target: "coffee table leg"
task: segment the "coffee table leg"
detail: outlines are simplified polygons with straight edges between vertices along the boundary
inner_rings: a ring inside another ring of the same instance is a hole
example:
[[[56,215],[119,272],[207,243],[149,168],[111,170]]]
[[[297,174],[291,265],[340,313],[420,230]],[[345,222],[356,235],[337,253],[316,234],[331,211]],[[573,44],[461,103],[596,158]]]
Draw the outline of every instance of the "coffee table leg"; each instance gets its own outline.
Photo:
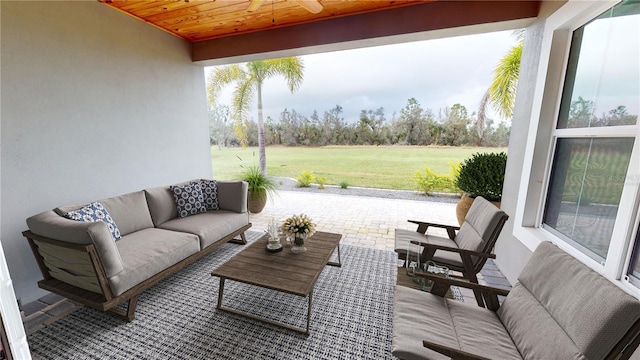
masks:
[[[340,250],[340,246],[338,243],[337,247],[338,257],[338,261],[336,262],[327,262],[327,265],[339,267],[341,267],[341,257]]]
[[[309,335],[310,333],[310,327],[311,313],[312,305],[313,289],[312,289],[308,297],[308,307],[307,320],[306,333],[304,334]]]
[[[220,278],[219,292],[218,296],[217,309],[221,309],[222,304],[223,294],[225,282],[225,278],[223,277]]]

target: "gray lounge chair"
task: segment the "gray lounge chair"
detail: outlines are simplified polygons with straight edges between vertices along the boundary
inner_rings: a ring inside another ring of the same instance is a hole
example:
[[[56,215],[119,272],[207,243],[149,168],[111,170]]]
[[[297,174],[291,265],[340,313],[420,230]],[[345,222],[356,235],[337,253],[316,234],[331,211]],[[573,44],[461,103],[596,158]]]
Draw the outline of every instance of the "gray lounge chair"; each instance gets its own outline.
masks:
[[[412,251],[420,254],[420,263],[424,264],[428,261],[433,261],[438,265],[447,267],[451,270],[460,272],[464,278],[474,283],[478,283],[477,276],[488,258],[496,258],[492,253],[497,239],[504,225],[508,218],[507,214],[482,197],[476,197],[465,218],[464,224],[460,227],[408,220],[418,225],[417,231],[412,231],[401,229],[395,229],[395,249],[400,259],[406,260],[407,254]],[[429,227],[437,227],[446,229],[449,238],[426,234]],[[481,294],[476,289],[474,293],[479,306],[484,306]]]
[[[640,301],[622,290],[602,276],[549,242],[540,244],[523,270],[512,290],[508,291],[450,278],[443,278],[430,274],[419,275],[439,282],[479,289],[488,301],[490,310],[445,298],[439,294],[429,293],[396,285],[394,301],[392,354],[402,360],[429,359],[614,359],[628,360],[640,343]],[[506,298],[500,307],[497,296],[506,294]]]

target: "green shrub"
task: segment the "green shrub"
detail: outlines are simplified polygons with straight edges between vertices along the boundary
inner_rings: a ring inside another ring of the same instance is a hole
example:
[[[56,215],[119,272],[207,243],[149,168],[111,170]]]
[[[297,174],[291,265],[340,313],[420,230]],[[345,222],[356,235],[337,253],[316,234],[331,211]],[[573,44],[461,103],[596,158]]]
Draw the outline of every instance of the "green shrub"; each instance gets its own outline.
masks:
[[[443,189],[447,188],[452,181],[453,180],[445,175],[436,174],[426,165],[424,173],[417,171],[414,177],[414,182],[416,182],[418,189],[424,193],[425,195],[429,195],[429,192],[434,191],[443,191]]]
[[[309,187],[313,181],[315,176],[314,176],[313,172],[309,172],[305,170],[303,170],[301,174],[296,178],[298,187]]]
[[[342,189],[347,189],[349,185],[350,184],[346,181],[341,181],[339,184]]]
[[[457,186],[471,197],[481,196],[490,201],[501,201],[507,157],[506,153],[502,152],[500,153],[479,153],[473,154],[471,158],[465,160],[460,167],[459,175],[456,180]]]
[[[320,177],[316,177],[316,182],[319,186],[319,189],[323,189],[325,188],[326,180],[327,180],[325,176],[318,176]]]
[[[458,176],[460,167],[460,163],[450,162],[451,172],[449,175],[437,174],[431,170],[428,166],[425,166],[425,171],[424,173],[417,171],[413,179],[417,186],[418,190],[422,191],[426,195],[433,191],[456,193],[461,192],[456,183],[456,179]]]

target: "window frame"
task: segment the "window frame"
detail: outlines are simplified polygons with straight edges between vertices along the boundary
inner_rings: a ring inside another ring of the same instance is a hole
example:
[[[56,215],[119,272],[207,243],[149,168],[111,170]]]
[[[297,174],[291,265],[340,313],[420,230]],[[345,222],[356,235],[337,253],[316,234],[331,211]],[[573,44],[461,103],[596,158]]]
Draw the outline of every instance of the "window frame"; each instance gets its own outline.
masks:
[[[551,241],[573,256],[631,293],[640,295],[640,287],[632,284],[626,275],[632,259],[633,243],[640,220],[640,172],[631,165],[640,163],[640,121],[633,125],[585,128],[556,129],[567,69],[572,37],[574,31],[622,1],[585,2],[581,1],[569,1],[548,17],[545,22],[530,120],[528,133],[536,135],[526,143],[524,164],[530,164],[523,167],[518,195],[521,200],[517,201],[513,235],[532,252],[541,241]],[[550,179],[550,175],[557,138],[572,138],[595,137],[631,137],[635,138],[629,166],[619,205],[611,242],[605,262],[601,263],[588,256],[541,226]]]

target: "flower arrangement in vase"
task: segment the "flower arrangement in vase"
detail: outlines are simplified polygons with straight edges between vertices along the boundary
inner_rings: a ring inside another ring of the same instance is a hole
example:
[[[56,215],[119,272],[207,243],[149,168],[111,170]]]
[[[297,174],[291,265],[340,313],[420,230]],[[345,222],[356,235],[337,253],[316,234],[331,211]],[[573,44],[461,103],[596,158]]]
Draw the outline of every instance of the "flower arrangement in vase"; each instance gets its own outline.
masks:
[[[305,240],[315,232],[316,224],[312,222],[311,218],[304,214],[300,214],[298,215],[294,215],[284,220],[282,227],[282,231],[289,237],[293,238],[293,244],[291,251],[295,253],[301,253],[306,251],[304,244]]]

